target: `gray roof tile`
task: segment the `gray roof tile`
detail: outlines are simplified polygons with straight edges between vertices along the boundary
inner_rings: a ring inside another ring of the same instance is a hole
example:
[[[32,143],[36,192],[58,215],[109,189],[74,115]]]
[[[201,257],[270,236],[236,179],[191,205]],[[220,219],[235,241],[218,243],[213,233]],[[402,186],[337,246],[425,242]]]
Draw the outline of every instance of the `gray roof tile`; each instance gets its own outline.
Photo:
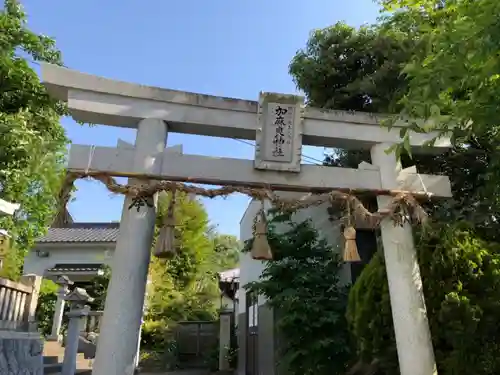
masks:
[[[38,243],[74,243],[81,242],[79,243],[100,242],[116,242],[119,231],[119,223],[72,223],[63,228],[50,228],[45,236],[37,240]]]
[[[48,269],[47,272],[54,273],[80,272],[97,272],[102,269],[102,265],[100,264],[56,264],[55,267]]]

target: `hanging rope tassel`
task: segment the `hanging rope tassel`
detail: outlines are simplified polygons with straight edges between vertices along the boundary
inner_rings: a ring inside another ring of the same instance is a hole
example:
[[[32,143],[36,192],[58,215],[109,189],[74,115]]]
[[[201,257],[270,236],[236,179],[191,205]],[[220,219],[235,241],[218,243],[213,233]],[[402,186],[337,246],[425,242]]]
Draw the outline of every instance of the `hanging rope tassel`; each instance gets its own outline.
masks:
[[[258,260],[272,260],[273,258],[270,246],[268,242],[267,235],[267,221],[264,208],[264,204],[262,202],[262,207],[259,213],[256,218],[254,229],[254,237],[252,246],[251,251],[251,255],[253,259]]]
[[[343,260],[346,262],[357,262],[361,261],[357,247],[356,240],[356,229],[352,226],[351,221],[351,213],[350,202],[348,198],[347,202],[348,214],[348,224],[345,228],[343,232],[345,240],[345,246],[343,256]]]
[[[154,252],[154,255],[159,258],[169,258],[173,257],[176,253],[175,238],[175,221],[174,212],[176,200],[175,194],[175,190],[172,190],[170,203],[168,207],[167,213],[163,221],[163,225],[160,229],[159,235],[157,241]]]

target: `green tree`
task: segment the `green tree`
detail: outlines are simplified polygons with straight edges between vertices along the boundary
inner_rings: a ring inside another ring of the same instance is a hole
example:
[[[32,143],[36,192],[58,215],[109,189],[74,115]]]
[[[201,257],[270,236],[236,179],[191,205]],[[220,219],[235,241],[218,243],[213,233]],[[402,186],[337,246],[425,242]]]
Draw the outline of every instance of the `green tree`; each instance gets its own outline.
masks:
[[[239,260],[239,255],[242,248],[242,243],[235,236],[216,233],[210,238],[213,242],[212,266],[214,271],[222,271],[233,268],[238,266]]]
[[[216,318],[220,296],[216,272],[236,265],[240,244],[236,237],[219,234],[210,228],[207,213],[200,201],[191,199],[183,194],[177,194],[174,217],[176,222],[175,233],[177,254],[169,259],[152,258],[149,274],[151,282],[148,292],[146,313],[142,336],[143,348],[157,351],[172,350],[169,333],[178,321],[211,320]],[[95,300],[93,308],[103,309],[110,276],[112,270],[106,266],[103,274],[94,278],[87,291]],[[160,193],[159,204],[155,241],[171,200],[171,193]]]
[[[400,101],[402,108],[401,114],[413,118],[435,119],[433,125],[421,130],[426,131],[433,130],[452,131],[460,138],[464,136],[489,136],[498,139],[498,125],[497,114],[499,106],[498,97],[500,93],[500,59],[497,52],[500,44],[498,15],[500,11],[500,3],[494,0],[478,0],[473,2],[462,0],[445,1],[441,0],[382,0],[381,3],[387,11],[396,12],[396,16],[389,16],[384,22],[413,32],[422,42],[423,48],[415,52],[403,69],[409,80],[409,89]]]
[[[42,283],[39,296],[36,313],[36,320],[39,330],[43,335],[47,336],[51,334],[53,319],[55,311],[55,307],[57,299],[57,293],[59,289],[59,286],[53,282],[45,278]]]
[[[399,33],[383,32],[378,26],[362,27],[358,29],[349,26],[344,23],[338,23],[324,29],[315,30],[310,36],[305,48],[298,51],[290,64],[289,71],[298,87],[306,93],[308,105],[321,108],[373,112],[392,112],[398,100],[406,91],[406,81],[405,76],[401,74],[401,65],[408,60],[408,52],[415,47],[413,41],[405,38]]]
[[[398,113],[405,110],[408,92],[414,83],[412,75],[402,70],[430,46],[424,25],[438,24],[445,15],[438,8],[429,13],[415,8],[400,11],[383,18],[377,26],[362,29],[361,35],[384,39],[389,38],[401,46],[397,55],[386,54],[387,59],[394,59],[394,63],[377,60],[381,63],[374,70],[378,76],[385,72],[383,83],[377,86],[380,90],[367,90],[364,85],[351,83],[370,81],[370,72],[363,68],[363,55],[384,55],[384,51],[376,53],[370,48],[377,43],[357,44],[358,30],[338,24],[312,35],[307,48],[299,52],[290,67],[290,71],[300,89],[304,91],[311,105],[332,109]],[[423,156],[414,154],[412,159],[403,153],[402,161],[404,166],[415,164],[421,173],[447,174],[450,178],[454,195],[453,199],[426,204],[426,208],[433,218],[442,224],[465,220],[474,230],[472,240],[476,243],[466,252],[459,248],[455,253],[457,264],[474,264],[469,260],[484,253],[483,247],[476,244],[482,241],[499,241],[498,229],[499,211],[497,188],[498,182],[493,160],[497,146],[495,138],[482,134],[465,133],[454,138],[454,147],[442,155]],[[370,358],[376,357],[382,361],[382,366],[390,370],[396,361],[388,292],[384,265],[378,255],[362,274],[363,286],[357,287],[350,293],[357,302],[350,309],[351,319],[362,328],[352,325],[361,354],[369,353]],[[425,246],[419,250],[421,256],[435,256],[433,262],[421,261],[422,275],[433,274],[432,294],[431,307],[437,309],[438,304],[447,304],[444,293],[456,287],[455,277],[467,279],[471,270],[461,266],[453,267],[448,264],[447,273],[433,273],[438,265],[440,249],[445,248],[452,252],[451,242],[434,234],[435,247]],[[470,365],[475,361],[486,362],[476,351],[468,355],[460,347],[452,354],[448,353],[442,337],[446,336],[448,327],[431,322],[432,330],[442,372],[459,368],[442,358],[460,357]],[[360,151],[334,150],[333,154],[326,158],[325,164],[355,168],[360,161],[370,161],[369,152]],[[493,338],[482,328],[470,342],[487,340]],[[343,100],[342,92],[349,92],[348,98],[368,97],[367,101]],[[487,325],[491,318],[485,314],[480,317],[479,325]],[[355,317],[359,315],[367,318],[366,324]],[[447,315],[451,322],[458,324],[458,320]],[[395,69],[381,69],[385,63]],[[481,304],[491,302],[477,302],[476,308],[481,309]],[[338,72],[338,66],[344,66],[344,72]],[[497,368],[492,360],[489,368]],[[344,61],[356,62],[345,66]],[[422,81],[420,89],[425,90],[425,85]],[[359,95],[354,91],[353,86],[359,90]],[[452,8],[455,2],[447,2]],[[380,314],[372,314],[375,308]],[[488,346],[488,354],[494,351]],[[484,288],[488,287],[483,277]],[[335,87],[334,93],[329,87]],[[463,339],[465,335],[456,337]]]
[[[104,266],[101,273],[96,276],[91,280],[91,284],[85,288],[88,293],[94,300],[92,304],[92,310],[99,310],[103,311],[105,303],[106,295],[111,275],[111,268],[108,266]]]
[[[438,226],[418,237],[417,250],[421,271],[428,315],[439,373],[444,375],[459,374],[493,374],[500,372],[500,361],[498,356],[500,331],[496,319],[500,311],[500,248],[498,244],[484,241],[476,236],[466,223],[458,223],[452,226]],[[378,358],[385,375],[399,374],[395,341],[385,266],[381,254],[377,254],[363,272],[352,289],[349,298],[348,318],[351,330],[356,338],[360,355],[368,362],[374,358]]]
[[[378,113],[393,113],[397,108],[398,102],[406,91],[407,83],[405,75],[401,73],[401,67],[409,60],[411,53],[416,47],[416,39],[406,38],[404,34],[388,28],[383,29],[379,26],[364,26],[358,29],[339,22],[329,27],[312,32],[305,47],[297,52],[290,64],[289,71],[297,87],[305,93],[309,106],[334,110],[359,111]],[[323,164],[341,167],[356,168],[361,161],[370,161],[370,152],[365,150],[348,150],[336,149],[326,157]]]
[[[22,204],[20,212],[12,217],[0,217],[0,227],[13,232],[16,241],[6,263],[11,266],[3,272],[12,278],[17,273],[26,250],[32,245],[35,239],[44,233],[57,207],[56,200],[64,170],[64,159],[67,141],[64,130],[58,119],[67,113],[65,105],[49,96],[34,70],[30,67],[30,63],[45,62],[61,65],[60,52],[56,49],[54,41],[48,37],[34,33],[27,28],[26,16],[17,0],[5,0],[3,8],[0,12],[0,192],[0,198]]]
[[[287,215],[277,215],[270,222],[267,237],[273,253],[273,261],[267,263],[259,280],[247,285],[248,290],[264,295],[279,317],[276,323],[277,334],[281,337],[280,365],[285,366],[287,373],[305,375],[310,374],[321,375],[344,374],[351,358],[347,327],[344,315],[347,301],[347,289],[339,283],[340,258],[311,225],[309,221],[297,224]],[[287,224],[287,230],[280,233],[276,228],[277,224],[282,227]],[[246,251],[250,249],[253,241],[248,241]]]
[[[486,198],[496,216],[499,209],[499,186],[500,174],[498,149],[499,135],[499,128],[496,114],[500,106],[498,98],[500,93],[500,58],[497,52],[500,44],[498,15],[500,3],[493,0],[478,0],[473,2],[462,0],[443,1],[431,0],[381,0],[384,10],[394,12],[383,20],[384,27],[401,29],[420,41],[420,48],[414,51],[403,69],[408,81],[408,87],[404,96],[398,100],[399,106],[396,117],[427,120],[424,125],[424,121],[413,121],[408,129],[423,132],[435,131],[449,133],[456,148],[471,147],[487,161],[486,169],[479,179],[481,195]]]
[[[426,13],[413,10],[392,15],[382,19],[379,25],[357,29],[340,23],[312,33],[306,47],[298,52],[290,64],[290,72],[299,89],[305,92],[310,105],[328,109],[368,111],[378,113],[396,113],[404,108],[404,101],[410,86],[410,78],[403,70],[414,58],[425,50],[427,40],[417,26],[421,23],[438,22],[437,14],[432,21]],[[499,240],[500,205],[496,172],[493,161],[496,147],[494,138],[475,136],[456,140],[454,147],[442,155],[415,155],[411,158],[403,153],[402,160],[404,166],[416,165],[420,173],[447,174],[451,180],[454,197],[449,200],[428,204],[426,208],[438,220],[466,220],[474,224],[485,238]],[[362,161],[370,162],[369,151],[337,149],[324,160],[326,165],[354,168]]]
[[[175,213],[176,224],[175,233],[177,248],[177,254],[169,259],[153,258],[150,268],[151,286],[148,297],[148,307],[145,325],[145,342],[148,346],[163,345],[166,337],[165,333],[179,321],[200,320],[211,320],[216,317],[220,293],[212,260],[214,259],[214,243],[209,235],[209,223],[206,211],[200,202],[178,194],[176,198]],[[159,213],[156,226],[160,228],[171,198],[171,194],[163,193],[159,199]]]

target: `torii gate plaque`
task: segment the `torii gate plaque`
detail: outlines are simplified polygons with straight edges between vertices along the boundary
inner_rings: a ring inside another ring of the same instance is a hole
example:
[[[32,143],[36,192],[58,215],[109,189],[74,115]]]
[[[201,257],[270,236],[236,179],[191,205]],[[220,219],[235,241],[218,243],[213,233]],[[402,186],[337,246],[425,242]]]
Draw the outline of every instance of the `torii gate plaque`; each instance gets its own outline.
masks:
[[[44,63],[42,67],[42,77],[51,94],[67,102],[74,118],[81,121],[107,125],[138,128],[135,147],[98,147],[71,145],[68,170],[74,172],[102,173],[131,178],[130,185],[140,178],[195,182],[220,185],[268,186],[276,190],[326,191],[337,189],[393,190],[400,189],[442,197],[452,196],[448,177],[405,173],[401,182],[401,168],[394,155],[384,153],[390,145],[400,141],[398,125],[390,131],[379,126],[379,119],[374,115],[304,108],[300,97],[277,94],[261,94],[260,102],[224,98],[135,85],[85,74]],[[130,211],[131,198],[126,197],[121,222],[93,373],[97,375],[116,375],[131,374],[134,368],[156,212],[154,207],[143,206]],[[389,219],[383,219],[381,227],[401,375],[431,375],[437,373],[410,224],[396,227]],[[179,150],[165,149],[167,130],[175,132],[257,140],[256,161],[186,155]],[[371,150],[372,168],[355,169],[300,165],[301,142],[310,145]],[[435,135],[413,133],[410,138],[414,152],[430,151],[423,145]],[[434,151],[450,147],[449,140],[441,139],[435,144]],[[385,207],[390,197],[380,196],[378,202],[380,207]]]

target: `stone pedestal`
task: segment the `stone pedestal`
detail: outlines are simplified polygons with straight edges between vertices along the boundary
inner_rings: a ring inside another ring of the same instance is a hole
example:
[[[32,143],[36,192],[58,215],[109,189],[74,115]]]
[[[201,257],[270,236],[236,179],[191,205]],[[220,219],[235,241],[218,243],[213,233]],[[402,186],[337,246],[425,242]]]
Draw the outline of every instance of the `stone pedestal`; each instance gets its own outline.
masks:
[[[60,342],[62,338],[60,334],[65,304],[64,295],[61,295],[61,293],[58,293],[52,325],[51,335],[47,337],[47,341],[55,341]]]
[[[219,371],[225,371],[230,369],[230,364],[228,360],[228,355],[231,344],[231,330],[233,322],[233,311],[223,311],[220,313],[219,324]]]
[[[56,302],[54,315],[53,317],[51,335],[46,339],[49,341],[56,341],[60,342],[62,339],[60,333],[64,311],[65,305],[65,298],[68,292],[70,285],[73,285],[73,282],[69,280],[66,276],[63,276],[58,279],[57,284],[59,285],[59,289]]]
[[[78,352],[78,346],[80,335],[81,322],[82,318],[88,316],[90,312],[90,307],[84,304],[93,301],[93,298],[88,295],[85,289],[81,288],[76,288],[64,298],[69,302],[71,309],[68,314],[69,320],[70,318],[65,345],[64,358],[62,370],[62,375],[74,375],[76,371],[76,360]]]
[[[78,307],[71,310],[68,314],[70,320],[69,322],[64,355],[64,359],[62,371],[62,375],[74,375],[76,370],[76,362],[78,351],[78,346],[80,335],[80,330],[81,322],[82,318],[88,315],[91,309],[87,306],[80,308]]]
[[[43,375],[43,343],[42,339],[38,333],[30,332],[0,331],[0,374],[4,375]]]

